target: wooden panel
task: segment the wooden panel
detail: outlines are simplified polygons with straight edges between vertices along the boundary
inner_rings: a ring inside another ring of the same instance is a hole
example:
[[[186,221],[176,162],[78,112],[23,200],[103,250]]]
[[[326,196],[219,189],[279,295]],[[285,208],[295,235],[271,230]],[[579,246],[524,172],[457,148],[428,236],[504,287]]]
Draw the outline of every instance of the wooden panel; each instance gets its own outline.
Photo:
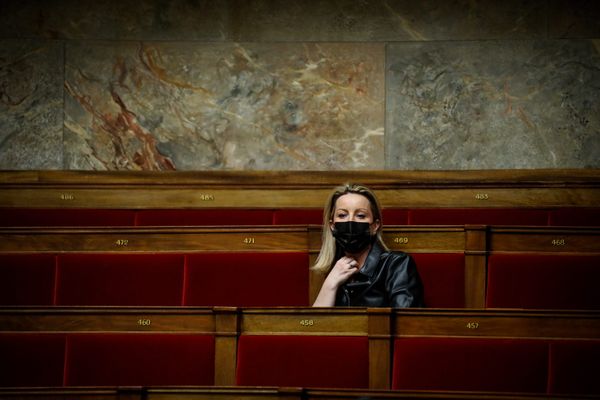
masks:
[[[290,400],[300,400],[304,398],[302,389],[296,388],[238,387],[212,387],[208,388],[150,388],[145,391],[143,399],[150,400],[173,400],[177,399],[192,400]]]
[[[465,247],[465,308],[482,308],[485,306],[486,286],[486,227],[482,226],[466,226]]]
[[[0,399],[31,400],[115,400],[140,400],[140,394],[137,390],[132,393],[112,388],[21,388],[0,388]]]
[[[390,319],[390,309],[381,308],[375,309],[353,308],[302,308],[288,309],[281,308],[277,309],[242,309],[241,316],[240,335],[294,335],[315,336],[319,335],[332,336],[367,336],[369,347],[369,388],[390,388],[389,380],[391,368]]]
[[[35,400],[76,400],[80,399],[91,400],[172,400],[176,399],[197,400],[302,400],[302,388],[278,388],[226,387],[207,387],[141,388],[137,387],[123,388],[0,388],[0,398],[4,399]]]
[[[246,309],[242,311],[240,329],[242,334],[264,335],[329,335],[352,336],[365,336],[369,333],[368,315],[365,309],[333,309],[299,308],[292,309],[286,308],[277,308],[273,309]]]
[[[0,309],[0,331],[48,331],[59,332],[74,331],[97,332],[174,332],[215,333],[214,315],[211,309],[180,309],[176,311],[168,311],[158,308],[110,308],[74,307],[72,308],[42,308],[30,309],[8,308]]]
[[[385,242],[391,250],[398,250],[406,252],[432,252],[436,253],[441,252],[463,252],[465,249],[465,232],[463,227],[448,228],[440,227],[397,227],[390,226],[384,227],[383,236]]]
[[[148,388],[0,388],[0,398],[5,399],[34,400],[75,400],[79,399],[92,400],[174,400],[179,399],[190,400],[335,400],[394,399],[419,399],[423,400],[444,399],[503,400],[546,400],[550,397],[546,394],[486,392],[477,392],[407,391],[347,389],[318,389],[253,387],[185,387],[157,388]],[[590,395],[562,395],[552,394],[551,399],[590,399]]]
[[[556,395],[554,394],[550,397],[546,394],[519,393],[486,392],[438,391],[427,391],[421,390],[417,391],[403,390],[378,390],[330,389],[307,389],[304,400],[359,400],[374,399],[381,400],[385,399],[430,400],[450,399],[459,400],[465,400],[469,399],[476,400],[547,400],[551,398],[556,400],[563,399],[567,400],[582,399],[588,399],[591,397],[584,395]]]
[[[283,207],[288,208],[323,207],[331,189],[311,190],[293,189],[242,189],[244,188],[217,189],[200,187],[191,189],[162,187],[142,187],[116,188],[112,187],[92,188],[57,188],[53,187],[27,188],[3,188],[0,197],[0,206],[4,207],[97,208],[133,208],[138,209],[161,208],[270,208]]]
[[[306,335],[326,335],[367,336],[377,339],[386,338],[390,309],[291,308],[241,309],[239,329],[235,323],[228,328],[216,329],[215,316],[225,313],[217,309],[173,309],[112,307],[114,308],[72,307],[68,308],[4,308],[0,310],[0,332],[77,332],[81,331],[90,332],[179,332],[212,333],[223,336],[235,336],[234,330],[242,334],[275,335],[297,334]],[[596,339],[600,337],[600,311],[567,311],[481,310],[460,310],[397,309],[392,311],[392,334],[398,337],[410,336],[473,337],[492,337]],[[237,311],[232,309],[225,315],[235,319]]]
[[[431,252],[435,253],[444,252],[461,252],[465,251],[465,227],[461,226],[452,227],[442,226],[384,226],[383,231],[383,239],[387,246],[392,250],[398,250],[406,252]],[[309,252],[317,254],[320,250],[321,244],[321,227],[313,226],[309,226],[308,231]]]
[[[424,207],[516,207],[520,208],[535,207],[551,207],[568,205],[589,206],[597,206],[600,193],[597,189],[582,188],[509,188],[477,187],[475,184],[473,188],[446,188],[399,190],[381,190],[376,192],[383,206]]]
[[[324,282],[326,275],[324,274],[315,272],[314,270],[310,269],[309,272],[309,304],[312,305],[316,299]],[[315,253],[309,253],[309,265],[311,269],[315,265],[317,256]]]
[[[580,228],[574,229],[554,228],[548,227],[543,229],[529,228],[502,228],[492,227],[489,234],[488,251],[493,252],[555,252],[600,253],[600,231],[596,228]]]
[[[240,228],[224,228],[206,229],[188,228],[120,229],[43,229],[9,228],[0,230],[0,251],[11,252],[146,252],[175,252],[182,251],[189,252],[212,251],[307,251],[307,228],[298,227],[296,228],[256,228],[252,229]]]
[[[465,308],[481,308],[485,307],[486,283],[486,259],[485,255],[467,254],[465,257]]]
[[[390,309],[371,309],[369,315],[369,387],[375,389],[383,389],[391,387],[391,371],[392,367],[391,350],[391,334],[390,313]]]
[[[322,226],[308,226],[308,248],[310,253],[315,255],[315,258],[320,251],[322,242]]]
[[[471,311],[467,310],[458,312],[448,311],[430,311],[426,312],[411,310],[397,310],[395,314],[394,327],[394,333],[396,337],[409,337],[413,336],[426,337],[457,337],[532,338],[537,339],[568,338],[579,339],[600,337],[600,312],[546,312],[538,311],[534,312],[518,311]]]
[[[239,330],[239,322],[237,308],[218,308],[216,316],[216,324],[215,328],[216,332],[215,345],[215,377],[214,381],[215,385],[224,385],[231,386],[235,385],[235,377],[237,346],[237,333]]]
[[[195,185],[220,186],[225,185],[255,187],[276,184],[287,187],[297,184],[310,185],[314,187],[336,185],[346,182],[359,182],[376,187],[389,186],[439,185],[444,184],[457,186],[474,185],[485,187],[510,182],[522,185],[550,185],[559,186],[564,182],[573,182],[580,186],[593,185],[600,181],[600,169],[507,169],[507,170],[413,171],[385,170],[353,171],[159,171],[74,171],[68,170],[0,171],[0,184],[56,184],[85,185],[91,181],[101,185],[134,184],[140,185],[157,183],[163,185]]]
[[[156,172],[14,171],[0,171],[0,207],[54,207],[119,208],[186,208],[231,207],[237,208],[322,207],[333,187],[346,182],[359,182],[374,189],[384,207],[516,207],[597,206],[600,202],[600,170],[584,169],[578,170],[408,171],[240,171]]]
[[[142,188],[138,187],[122,188],[105,187],[101,188],[86,188],[52,187],[24,188],[20,187],[2,188],[0,199],[0,207],[101,208],[133,208],[138,209],[161,208],[322,208],[333,187],[325,189],[285,189],[281,188],[261,189],[245,189],[241,188],[219,189],[200,187],[192,189],[184,188],[154,187]],[[510,207],[525,208],[530,207],[589,206],[597,206],[600,196],[600,189],[588,188],[561,188],[519,189],[509,188],[477,190],[476,188],[459,189],[451,188],[429,189],[413,188],[409,190],[381,188],[375,191],[383,207],[391,208],[446,207]]]

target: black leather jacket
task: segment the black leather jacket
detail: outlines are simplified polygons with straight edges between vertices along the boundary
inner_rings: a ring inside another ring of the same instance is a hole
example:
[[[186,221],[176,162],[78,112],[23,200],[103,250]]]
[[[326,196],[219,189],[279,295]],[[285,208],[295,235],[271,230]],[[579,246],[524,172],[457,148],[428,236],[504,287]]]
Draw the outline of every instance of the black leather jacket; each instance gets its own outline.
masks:
[[[395,308],[416,307],[423,307],[423,287],[414,260],[408,254],[401,252],[385,252],[380,245],[375,243],[369,253],[363,267],[337,290],[335,306],[380,307],[391,307]]]

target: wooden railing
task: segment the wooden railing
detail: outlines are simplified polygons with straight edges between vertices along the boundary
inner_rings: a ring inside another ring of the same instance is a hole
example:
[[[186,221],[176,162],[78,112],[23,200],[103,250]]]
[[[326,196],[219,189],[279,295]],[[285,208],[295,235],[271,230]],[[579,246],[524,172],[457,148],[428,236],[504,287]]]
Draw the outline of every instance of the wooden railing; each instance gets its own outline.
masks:
[[[390,379],[393,375],[393,341],[400,339],[426,338],[430,340],[458,340],[469,346],[471,339],[485,339],[484,346],[496,346],[497,340],[506,339],[528,343],[565,343],[584,341],[600,347],[600,320],[598,312],[582,312],[483,310],[420,310],[301,308],[185,308],[115,308],[74,307],[70,308],[5,308],[0,310],[0,339],[6,343],[15,338],[14,334],[65,334],[67,342],[64,371],[70,371],[69,360],[78,359],[77,348],[69,345],[70,338],[80,338],[84,335],[92,335],[99,343],[105,338],[110,341],[115,334],[139,335],[141,342],[158,334],[184,334],[214,336],[214,385],[236,386],[243,368],[253,368],[259,364],[269,381],[268,369],[274,370],[294,371],[294,377],[303,375],[301,360],[290,359],[288,364],[268,365],[269,361],[286,354],[273,354],[274,348],[270,340],[284,337],[292,340],[281,351],[290,351],[291,347],[312,345],[322,340],[334,342],[340,338],[364,338],[365,352],[356,348],[342,348],[346,355],[360,359],[364,355],[366,388],[390,390]],[[308,361],[312,369],[326,373],[328,367],[326,359],[333,357],[330,352],[325,352]],[[257,341],[264,349],[259,359],[248,360],[252,355],[245,347],[249,340]],[[164,351],[159,348],[148,347],[146,351],[164,355]],[[157,365],[139,364],[139,368],[157,369]],[[92,371],[95,363],[102,360],[89,360]],[[131,356],[131,354],[116,354],[114,358]],[[300,386],[311,386],[310,382],[298,382]],[[284,386],[272,381],[272,386]],[[425,357],[421,363],[426,365],[428,361]]]
[[[135,209],[164,208],[322,208],[333,187],[348,182],[361,183],[375,190],[384,207],[500,207],[541,208],[570,206],[579,207],[597,207],[600,203],[600,170],[499,170],[477,171],[222,171],[182,172],[121,172],[43,171],[0,171],[0,207],[95,208]]]

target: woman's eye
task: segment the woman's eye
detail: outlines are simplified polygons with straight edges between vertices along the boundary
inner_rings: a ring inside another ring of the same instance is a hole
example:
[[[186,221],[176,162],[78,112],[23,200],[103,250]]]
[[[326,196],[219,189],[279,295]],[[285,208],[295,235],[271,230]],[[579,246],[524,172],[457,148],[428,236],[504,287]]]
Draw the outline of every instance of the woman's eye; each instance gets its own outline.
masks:
[[[339,213],[335,216],[338,218],[344,218],[348,215],[344,213],[343,213]]]

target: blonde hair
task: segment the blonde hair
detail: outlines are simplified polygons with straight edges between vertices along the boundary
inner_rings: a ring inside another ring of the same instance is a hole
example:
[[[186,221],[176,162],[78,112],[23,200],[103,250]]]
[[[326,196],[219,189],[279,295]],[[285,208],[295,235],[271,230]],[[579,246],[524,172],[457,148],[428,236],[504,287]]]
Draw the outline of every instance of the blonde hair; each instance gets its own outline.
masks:
[[[348,183],[335,188],[329,197],[325,206],[323,214],[322,241],[321,249],[314,266],[311,268],[318,272],[327,273],[332,267],[335,260],[336,252],[336,243],[330,228],[337,199],[343,195],[350,193],[359,194],[367,198],[369,202],[373,216],[373,222],[379,221],[380,227],[377,231],[376,236],[376,240],[383,249],[389,250],[383,241],[382,234],[382,222],[381,207],[374,193],[368,188],[359,184],[354,184]]]

